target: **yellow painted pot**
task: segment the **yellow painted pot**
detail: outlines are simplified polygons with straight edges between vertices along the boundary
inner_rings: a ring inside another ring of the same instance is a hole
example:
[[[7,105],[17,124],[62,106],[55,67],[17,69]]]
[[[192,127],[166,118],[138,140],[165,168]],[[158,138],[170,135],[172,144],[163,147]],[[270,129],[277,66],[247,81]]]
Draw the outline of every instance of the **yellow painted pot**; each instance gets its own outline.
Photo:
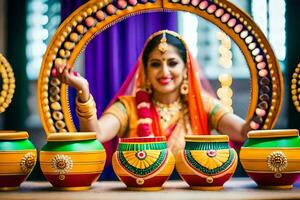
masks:
[[[241,163],[248,175],[257,183],[259,187],[274,189],[291,189],[293,185],[300,173],[300,144],[299,131],[296,129],[288,129],[284,130],[264,130],[250,131],[248,134],[248,139],[240,150],[240,157]]]
[[[56,133],[49,135],[47,139],[48,141],[46,145],[42,149],[40,153],[40,163],[42,171],[48,181],[58,190],[85,190],[90,188],[91,184],[97,180],[101,174],[105,165],[106,157],[105,149],[103,147],[96,139],[96,133],[92,132],[87,133],[79,132],[73,133]]]
[[[189,184],[191,189],[202,190],[219,190],[223,189],[223,185],[226,181],[230,179],[235,171],[237,164],[237,155],[234,149],[230,148],[228,144],[229,138],[225,135],[212,135],[208,136],[198,135],[191,135],[185,137],[186,144],[185,149],[180,151],[176,156],[176,168],[181,178]]]
[[[26,180],[36,164],[37,152],[34,146],[28,139],[28,133],[24,131],[20,132],[10,131],[1,131],[0,134],[0,190],[14,190],[18,189],[21,183]]]
[[[140,137],[136,138],[121,138],[118,146],[118,150],[114,154],[112,160],[113,169],[121,181],[124,182],[129,190],[149,191],[153,191],[162,189],[162,185],[169,177],[173,171],[175,164],[174,156],[172,154],[170,150],[168,150],[165,137],[155,137],[153,138]]]

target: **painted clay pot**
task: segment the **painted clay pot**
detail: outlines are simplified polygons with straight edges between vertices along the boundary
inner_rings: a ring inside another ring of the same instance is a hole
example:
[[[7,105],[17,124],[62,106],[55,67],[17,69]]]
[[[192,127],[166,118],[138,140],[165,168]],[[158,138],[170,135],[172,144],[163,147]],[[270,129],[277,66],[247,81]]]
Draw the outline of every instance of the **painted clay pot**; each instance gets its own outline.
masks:
[[[229,180],[235,171],[237,164],[238,159],[236,153],[234,149],[230,148],[228,143],[229,139],[227,135],[219,135],[201,136],[191,135],[185,137],[186,144],[185,149],[179,152],[176,157],[176,168],[181,178],[189,184],[191,189],[202,190],[219,190],[223,189],[223,184],[228,180]]]
[[[28,139],[28,133],[24,131],[23,132],[5,131],[1,131],[0,134],[0,190],[14,190],[18,189],[21,183],[26,180],[36,164],[37,152],[34,146]]]
[[[121,138],[117,150],[114,154],[112,160],[113,169],[121,181],[126,184],[128,190],[132,190],[151,191],[156,190],[160,190],[163,184],[169,177],[173,171],[175,164],[174,156],[172,154],[170,150],[168,150],[165,137],[156,137],[152,138],[146,137],[139,137],[137,138]]]
[[[105,149],[103,147],[96,139],[96,133],[92,132],[82,133],[84,132],[78,132],[74,133],[54,133],[48,136],[46,145],[42,149],[40,153],[40,163],[42,171],[48,181],[58,190],[86,190],[90,188],[91,184],[97,180],[101,174],[105,165],[106,157]]]
[[[291,129],[287,130],[264,130],[250,131],[248,134],[248,139],[240,150],[240,160],[243,167],[250,177],[257,183],[259,187],[274,189],[289,189],[293,187],[293,183],[295,182],[300,171],[300,147],[299,149],[300,143],[299,133],[297,129]]]

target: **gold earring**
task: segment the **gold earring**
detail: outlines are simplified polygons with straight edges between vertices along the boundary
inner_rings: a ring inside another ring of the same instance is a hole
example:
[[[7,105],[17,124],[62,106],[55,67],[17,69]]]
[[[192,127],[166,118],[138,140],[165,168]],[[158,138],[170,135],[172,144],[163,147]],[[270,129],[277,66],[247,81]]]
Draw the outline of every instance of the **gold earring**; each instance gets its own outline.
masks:
[[[150,95],[152,92],[152,88],[151,84],[149,80],[148,81],[147,79],[145,88],[146,92],[148,92]]]
[[[182,95],[187,95],[189,92],[189,85],[187,77],[187,74],[184,75],[183,83],[181,84],[180,91]]]

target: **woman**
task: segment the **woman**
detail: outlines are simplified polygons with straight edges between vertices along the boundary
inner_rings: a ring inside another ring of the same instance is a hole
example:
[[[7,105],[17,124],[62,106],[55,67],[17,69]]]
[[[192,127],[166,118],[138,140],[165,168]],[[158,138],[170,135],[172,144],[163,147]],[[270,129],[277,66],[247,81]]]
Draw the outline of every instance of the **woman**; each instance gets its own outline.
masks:
[[[174,154],[185,147],[184,136],[190,134],[210,134],[210,129],[216,129],[219,133],[229,135],[231,140],[240,142],[245,140],[247,131],[249,126],[244,120],[230,112],[217,100],[201,89],[195,62],[190,53],[185,43],[177,33],[168,30],[163,30],[153,34],[147,41],[135,69],[135,73],[129,76],[121,88],[117,96],[109,107],[103,114],[101,118],[97,120],[96,113],[95,103],[90,93],[89,86],[87,80],[72,71],[70,67],[56,62],[57,74],[61,81],[75,88],[78,92],[78,97],[76,101],[76,111],[79,118],[80,126],[81,131],[93,131],[97,132],[97,137],[100,142],[105,142],[111,140],[116,136],[123,137],[154,136],[166,136],[168,140],[168,146]]]

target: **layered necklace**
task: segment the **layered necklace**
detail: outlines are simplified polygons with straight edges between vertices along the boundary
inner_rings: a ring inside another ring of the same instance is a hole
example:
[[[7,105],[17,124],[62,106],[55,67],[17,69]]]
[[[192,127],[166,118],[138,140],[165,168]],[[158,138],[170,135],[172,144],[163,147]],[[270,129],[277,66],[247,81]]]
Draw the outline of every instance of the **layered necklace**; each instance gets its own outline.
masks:
[[[153,103],[156,108],[157,111],[160,118],[161,125],[164,127],[170,123],[170,119],[171,121],[175,115],[180,114],[180,113],[183,109],[183,104],[181,100],[181,97],[174,102],[169,104],[165,104],[160,102],[153,99]]]

